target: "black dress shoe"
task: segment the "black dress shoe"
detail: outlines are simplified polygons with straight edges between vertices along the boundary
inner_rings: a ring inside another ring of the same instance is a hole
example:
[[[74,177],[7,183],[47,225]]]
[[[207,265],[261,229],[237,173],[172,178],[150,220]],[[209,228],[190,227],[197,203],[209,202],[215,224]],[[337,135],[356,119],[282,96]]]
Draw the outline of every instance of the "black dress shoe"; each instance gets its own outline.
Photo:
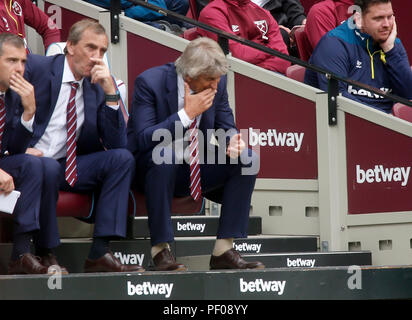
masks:
[[[146,270],[142,266],[138,265],[127,265],[121,264],[119,260],[110,252],[109,252],[100,258],[95,260],[87,259],[84,266],[84,270],[86,273],[91,272],[143,272]]]
[[[210,270],[223,269],[263,269],[266,267],[262,263],[257,261],[255,262],[248,262],[244,260],[236,250],[232,248],[228,250],[220,256],[216,256],[212,255],[210,261]]]
[[[59,265],[57,261],[56,256],[50,253],[48,254],[40,257],[40,263],[44,266],[48,268],[52,267],[50,266],[55,266],[54,270],[58,271],[58,273],[66,275],[69,274],[68,270],[63,266]]]
[[[35,256],[30,253],[26,253],[21,255],[19,259],[10,262],[8,266],[8,274],[48,274],[48,268],[44,266],[40,263],[40,258]]]
[[[185,265],[177,263],[171,252],[168,248],[165,248],[157,254],[155,256],[153,259],[154,265],[154,270],[157,271],[185,271],[188,269]]]

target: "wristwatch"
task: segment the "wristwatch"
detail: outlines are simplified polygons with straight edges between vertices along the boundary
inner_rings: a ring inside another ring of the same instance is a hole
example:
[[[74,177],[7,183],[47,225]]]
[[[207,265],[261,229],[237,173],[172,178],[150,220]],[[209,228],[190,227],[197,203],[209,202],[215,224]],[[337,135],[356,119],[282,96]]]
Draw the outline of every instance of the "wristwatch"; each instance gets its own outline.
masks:
[[[118,102],[119,98],[120,100],[120,96],[118,93],[113,95],[107,95],[106,93],[105,97],[105,101],[108,102]]]

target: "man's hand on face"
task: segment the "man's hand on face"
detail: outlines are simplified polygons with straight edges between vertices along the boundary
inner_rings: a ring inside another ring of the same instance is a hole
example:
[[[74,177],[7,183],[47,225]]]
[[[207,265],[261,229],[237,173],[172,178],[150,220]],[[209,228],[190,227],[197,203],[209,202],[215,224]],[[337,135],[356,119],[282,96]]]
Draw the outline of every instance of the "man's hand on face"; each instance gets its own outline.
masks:
[[[91,71],[91,83],[95,84],[98,83],[102,88],[105,94],[109,95],[113,95],[116,94],[116,91],[110,71],[106,64],[104,63],[102,59],[94,58],[90,58],[95,64]]]
[[[16,72],[11,75],[10,80],[10,88],[14,91],[21,97],[21,101],[24,109],[23,116],[23,120],[27,121],[31,120],[35,113],[36,109],[35,97],[34,92],[34,88],[29,82],[25,80],[21,74]]]
[[[395,17],[393,17],[393,26],[391,32],[389,36],[385,42],[381,43],[381,47],[382,49],[385,53],[391,50],[394,46],[397,35],[397,27],[395,19]]]
[[[190,90],[189,85],[185,82],[184,108],[186,112],[190,119],[193,119],[207,110],[212,106],[214,98],[216,94],[217,90],[210,88],[204,90],[200,92],[194,94],[190,94]]]

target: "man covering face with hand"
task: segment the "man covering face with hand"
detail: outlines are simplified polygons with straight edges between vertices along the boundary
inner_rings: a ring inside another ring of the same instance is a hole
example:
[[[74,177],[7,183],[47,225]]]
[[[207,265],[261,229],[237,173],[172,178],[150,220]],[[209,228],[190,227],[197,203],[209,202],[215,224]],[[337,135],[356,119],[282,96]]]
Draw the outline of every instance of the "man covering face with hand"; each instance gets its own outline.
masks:
[[[64,54],[48,57],[29,55],[25,76],[35,87],[37,106],[34,135],[28,152],[39,156],[43,165],[44,179],[48,194],[52,195],[52,200],[42,202],[41,212],[50,212],[49,219],[41,222],[50,227],[44,232],[39,232],[38,239],[40,256],[49,255],[54,256],[51,249],[59,245],[59,237],[55,212],[59,190],[74,192],[98,192],[98,198],[95,210],[95,223],[92,247],[84,266],[85,272],[96,272],[143,271],[143,267],[122,265],[113,255],[109,248],[110,240],[125,236],[129,189],[135,166],[133,157],[126,148],[126,124],[118,104],[119,97],[116,91],[109,69],[103,62],[103,56],[108,47],[108,39],[104,29],[99,23],[86,19],[75,23],[70,30]]]
[[[202,201],[202,196],[222,204],[221,216],[217,238],[210,262],[210,269],[252,269],[265,267],[259,262],[246,262],[233,247],[233,238],[246,238],[251,198],[257,173],[245,174],[243,170],[258,161],[257,156],[249,150],[235,126],[233,115],[228,102],[226,87],[226,76],[228,65],[225,55],[217,43],[209,38],[199,38],[190,42],[176,62],[152,68],[139,75],[135,81],[134,96],[128,127],[128,148],[135,155],[137,172],[135,183],[145,193],[152,247],[151,252],[155,270],[162,271],[184,271],[187,267],[175,261],[169,245],[174,239],[171,217],[171,203],[173,196],[191,196],[196,201]],[[210,144],[210,132],[214,132],[217,137],[221,132],[225,137],[218,139],[218,146]],[[240,161],[248,155],[250,161]]]

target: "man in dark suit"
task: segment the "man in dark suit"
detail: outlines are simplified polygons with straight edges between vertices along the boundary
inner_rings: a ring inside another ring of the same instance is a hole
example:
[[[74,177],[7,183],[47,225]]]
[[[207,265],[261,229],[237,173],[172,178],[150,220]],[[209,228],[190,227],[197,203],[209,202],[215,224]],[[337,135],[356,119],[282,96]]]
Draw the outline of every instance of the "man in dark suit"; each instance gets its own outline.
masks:
[[[247,229],[251,197],[254,188],[257,172],[247,175],[242,171],[259,159],[245,145],[235,126],[233,115],[229,106],[226,88],[226,74],[228,70],[228,64],[225,56],[217,43],[209,38],[198,38],[190,43],[176,62],[149,69],[138,76],[135,82],[133,103],[128,125],[128,147],[135,156],[137,172],[136,181],[138,187],[144,191],[148,210],[152,249],[151,251],[155,270],[186,270],[185,266],[176,262],[170,251],[169,243],[174,240],[170,214],[172,197],[190,195],[199,202],[204,196],[222,204],[221,215],[217,239],[210,261],[211,269],[228,268],[232,269],[261,268],[265,267],[259,262],[246,262],[233,247],[233,238],[247,237]],[[211,133],[215,135],[220,147],[210,143]],[[237,161],[240,157],[249,161]],[[209,161],[203,162],[206,157]]]
[[[75,23],[70,30],[64,54],[48,57],[30,55],[27,62],[25,76],[35,89],[37,107],[33,137],[28,152],[37,155],[42,160],[45,184],[48,194],[52,194],[54,201],[42,202],[41,211],[55,212],[59,189],[72,192],[84,192],[95,191],[99,194],[95,210],[95,225],[92,246],[84,267],[86,272],[144,271],[142,267],[122,265],[113,255],[109,249],[109,243],[111,239],[125,236],[129,190],[135,167],[133,156],[126,148],[126,125],[118,103],[119,98],[108,68],[102,60],[108,46],[108,39],[104,29],[99,23],[87,19]],[[53,254],[51,249],[60,244],[56,216],[44,215],[48,218],[40,222],[48,228],[41,229],[35,240],[41,256]]]
[[[23,78],[24,69],[27,57],[24,42],[19,36],[3,32],[0,36],[0,193],[7,195],[15,189],[21,193],[13,212],[13,248],[8,272],[12,274],[26,273],[31,274],[47,273],[48,269],[39,262],[30,252],[30,243],[34,234],[39,228],[39,215],[42,181],[42,168],[41,163],[37,158],[30,155],[24,154],[32,136],[34,116],[36,108],[33,86]]]

